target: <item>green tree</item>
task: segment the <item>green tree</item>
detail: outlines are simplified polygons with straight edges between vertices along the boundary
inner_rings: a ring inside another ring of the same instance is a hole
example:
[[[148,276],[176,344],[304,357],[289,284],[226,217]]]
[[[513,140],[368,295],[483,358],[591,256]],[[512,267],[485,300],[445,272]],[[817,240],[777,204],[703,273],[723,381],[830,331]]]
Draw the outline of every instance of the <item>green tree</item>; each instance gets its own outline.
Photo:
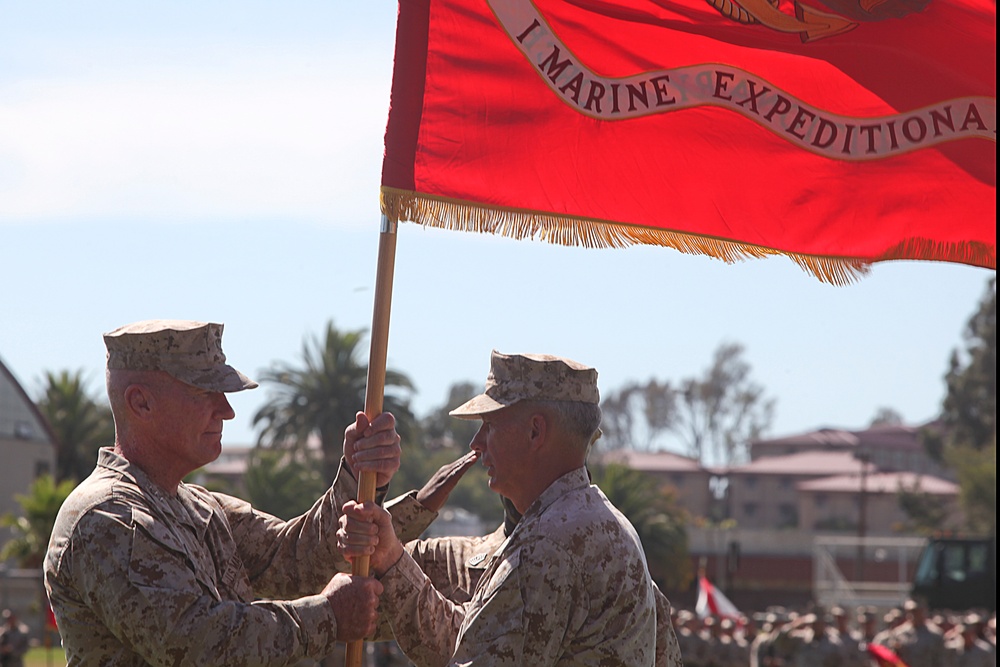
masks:
[[[945,379],[947,390],[938,424],[923,431],[923,443],[932,457],[947,464],[955,470],[960,488],[960,497],[969,530],[984,534],[995,531],[996,521],[996,279],[990,278],[977,309],[969,319],[964,330],[965,350],[953,350]]]
[[[304,513],[327,488],[319,470],[317,456],[308,451],[255,448],[250,455],[244,480],[248,501],[257,509],[287,520]]]
[[[965,514],[966,524],[970,531],[983,535],[995,533],[996,521],[996,443],[994,438],[993,443],[984,449],[977,449],[970,447],[957,447],[950,451],[949,460],[956,471],[957,479],[960,487],[959,498]]]
[[[75,481],[65,480],[57,483],[51,475],[42,475],[35,479],[30,488],[28,494],[17,494],[15,497],[22,509],[22,515],[18,516],[8,513],[0,518],[0,525],[11,528],[13,537],[5,543],[0,551],[0,561],[12,558],[23,568],[37,568],[41,567],[57,514],[60,507],[75,486]]]
[[[995,442],[996,426],[996,278],[990,280],[977,310],[968,321],[964,333],[966,345],[964,353],[953,351],[948,372],[946,376],[947,393],[943,403],[941,421],[947,433],[945,441],[946,446],[964,445],[983,450]]]
[[[606,466],[591,465],[593,483],[600,487],[607,497],[629,520],[636,529],[644,549],[651,574],[661,588],[667,590],[684,590],[691,581],[692,573],[686,529],[687,516],[671,490],[659,487],[655,481],[647,475],[618,464],[610,464]]]
[[[79,481],[87,477],[94,468],[98,448],[114,444],[114,421],[106,400],[100,402],[88,391],[82,371],[71,372],[64,370],[57,373],[46,372],[44,392],[37,402],[37,406],[48,422],[57,441],[57,479]]]
[[[911,487],[907,488],[901,484],[897,492],[897,497],[899,505],[909,519],[906,529],[920,534],[929,535],[944,527],[948,517],[947,507],[937,498],[921,490],[919,479]]]
[[[461,382],[450,385],[446,403],[440,407],[433,410],[420,421],[421,429],[429,449],[436,449],[440,447],[449,448],[460,450],[467,448],[478,429],[480,424],[479,420],[468,420],[455,418],[449,415],[450,411],[468,401],[479,393],[477,386],[470,382]]]
[[[701,377],[687,378],[675,385],[653,379],[644,385],[629,383],[617,392],[611,392],[602,403],[604,437],[598,441],[598,447],[603,450],[627,447],[650,450],[659,447],[680,450],[699,460],[728,465],[747,459],[746,445],[769,428],[773,417],[774,400],[765,396],[764,389],[752,380],[750,364],[743,358],[744,350],[741,344],[723,343],[715,352],[712,364]],[[668,436],[677,441],[673,447],[663,447]]]
[[[342,453],[344,427],[354,422],[356,413],[364,408],[368,368],[360,359],[366,330],[340,332],[330,321],[323,338],[311,337],[304,342],[301,367],[279,362],[262,373],[261,382],[270,384],[274,395],[253,417],[254,426],[262,425],[257,444],[262,447],[306,449],[311,436],[318,437],[323,457],[322,470],[325,484],[333,483]],[[397,430],[405,442],[415,442],[419,434],[408,402],[397,391],[411,392],[413,387],[409,377],[388,368],[385,377],[384,409],[393,413],[397,420]]]

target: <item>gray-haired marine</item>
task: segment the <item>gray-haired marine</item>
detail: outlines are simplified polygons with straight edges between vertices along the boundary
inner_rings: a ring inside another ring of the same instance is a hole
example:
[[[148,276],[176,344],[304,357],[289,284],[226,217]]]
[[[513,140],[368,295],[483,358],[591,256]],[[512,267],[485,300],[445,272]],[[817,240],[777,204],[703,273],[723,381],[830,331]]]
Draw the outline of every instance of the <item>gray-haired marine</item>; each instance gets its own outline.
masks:
[[[471,445],[488,471],[490,488],[513,503],[522,518],[491,557],[468,603],[456,604],[438,592],[392,532],[389,513],[373,504],[347,503],[338,536],[346,557],[368,555],[373,572],[385,586],[381,609],[389,615],[396,639],[407,655],[424,665],[487,664],[496,667],[596,665],[639,667],[654,666],[656,637],[656,606],[654,590],[639,538],[629,522],[590,481],[584,462],[601,418],[596,370],[573,361],[548,355],[506,355],[493,352],[485,392],[451,412],[452,416],[483,421]]]
[[[228,665],[295,665],[304,658],[318,659],[330,654],[337,642],[364,638],[375,628],[380,582],[343,573],[349,566],[338,551],[335,538],[340,507],[357,492],[354,472],[371,471],[383,489],[399,466],[400,449],[392,415],[385,412],[370,423],[361,412],[345,432],[344,459],[335,483],[304,515],[285,521],[258,511],[244,501],[183,482],[185,476],[221,455],[223,423],[235,416],[226,394],[258,386],[227,363],[221,346],[222,324],[171,320],[147,320],[106,333],[108,394],[115,422],[115,445],[100,450],[95,471],[70,494],[58,513],[44,563],[45,583],[70,665]]]

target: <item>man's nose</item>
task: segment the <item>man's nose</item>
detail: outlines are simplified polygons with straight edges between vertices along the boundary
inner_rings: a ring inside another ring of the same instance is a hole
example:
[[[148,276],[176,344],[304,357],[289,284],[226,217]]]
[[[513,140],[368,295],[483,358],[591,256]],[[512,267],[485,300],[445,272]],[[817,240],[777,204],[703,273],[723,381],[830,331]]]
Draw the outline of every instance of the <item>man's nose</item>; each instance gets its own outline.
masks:
[[[220,413],[221,418],[225,420],[232,420],[235,416],[235,412],[224,393],[220,392],[217,395],[217,400],[216,411]]]
[[[478,453],[482,453],[485,449],[485,438],[483,428],[480,428],[470,443],[470,449]]]

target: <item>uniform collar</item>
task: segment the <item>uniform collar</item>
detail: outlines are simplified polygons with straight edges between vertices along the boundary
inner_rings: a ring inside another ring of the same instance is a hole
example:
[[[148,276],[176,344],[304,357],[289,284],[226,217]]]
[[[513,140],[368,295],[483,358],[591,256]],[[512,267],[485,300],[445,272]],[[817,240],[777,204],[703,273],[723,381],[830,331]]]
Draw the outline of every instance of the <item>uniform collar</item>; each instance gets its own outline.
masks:
[[[525,513],[525,516],[542,514],[545,510],[560,498],[570,492],[590,486],[590,480],[585,465],[567,473],[557,479],[548,487],[541,494],[529,507]]]
[[[145,472],[109,447],[99,449],[97,466],[114,472],[128,479],[147,495],[155,500],[155,506],[178,522],[189,525],[195,530],[200,538],[205,534],[213,513],[211,507],[200,501],[191,487],[183,482],[178,485],[176,496],[170,495],[152,481]]]

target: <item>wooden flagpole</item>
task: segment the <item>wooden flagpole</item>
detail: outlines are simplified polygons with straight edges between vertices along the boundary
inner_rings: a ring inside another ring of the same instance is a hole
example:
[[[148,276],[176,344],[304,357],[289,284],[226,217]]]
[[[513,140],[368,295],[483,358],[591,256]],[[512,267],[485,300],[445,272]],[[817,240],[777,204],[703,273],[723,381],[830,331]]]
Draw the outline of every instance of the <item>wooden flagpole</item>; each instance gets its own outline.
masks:
[[[374,300],[366,394],[364,411],[369,420],[374,420],[383,410],[384,391],[392,288],[398,223],[382,214]],[[375,473],[364,471],[359,474],[357,501],[361,503],[375,500],[376,492],[376,478]],[[345,667],[361,667],[364,648],[363,639],[347,643]],[[369,558],[365,556],[353,560],[352,575],[369,576]]]

